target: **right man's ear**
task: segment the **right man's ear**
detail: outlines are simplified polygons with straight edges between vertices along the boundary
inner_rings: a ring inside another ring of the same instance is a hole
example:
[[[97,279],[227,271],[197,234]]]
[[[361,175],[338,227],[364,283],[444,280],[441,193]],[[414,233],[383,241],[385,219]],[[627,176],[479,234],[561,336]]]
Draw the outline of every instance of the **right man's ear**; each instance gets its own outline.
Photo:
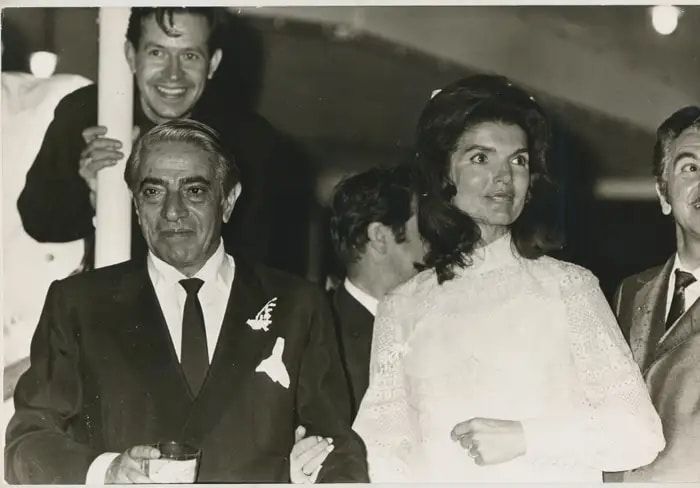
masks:
[[[135,49],[132,43],[128,40],[126,40],[124,46],[124,51],[126,59],[132,73],[133,75],[135,72],[135,62],[136,54]]]
[[[388,228],[380,222],[371,222],[367,228],[367,233],[368,239],[367,246],[372,249],[377,253],[381,255],[386,254],[388,247]]]
[[[656,192],[659,200],[662,212],[665,215],[670,215],[672,211],[672,208],[670,204],[667,199],[667,188],[662,188],[659,182],[656,182],[655,187]]]

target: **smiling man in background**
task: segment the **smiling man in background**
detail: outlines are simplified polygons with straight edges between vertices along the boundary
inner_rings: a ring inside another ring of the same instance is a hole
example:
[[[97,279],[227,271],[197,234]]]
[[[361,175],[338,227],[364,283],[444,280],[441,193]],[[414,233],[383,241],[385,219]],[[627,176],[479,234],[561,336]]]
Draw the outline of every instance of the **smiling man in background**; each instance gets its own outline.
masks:
[[[223,59],[222,32],[225,12],[216,8],[132,8],[125,45],[125,55],[135,79],[135,96],[133,114],[135,138],[155,125],[175,118],[188,117],[212,126],[221,133],[229,151],[236,155],[247,190],[236,206],[235,218],[221,230],[227,249],[267,263],[273,214],[274,176],[281,161],[278,135],[268,123],[257,114],[218,103],[214,97],[205,97],[206,88]],[[39,152],[27,176],[26,183],[17,203],[26,233],[40,242],[66,242],[85,238],[89,244],[94,237],[96,174],[102,168],[113,165],[126,155],[121,152],[122,142],[109,137],[109,128],[97,125],[97,85],[90,85],[67,95],[58,105]],[[132,257],[143,256],[147,248],[133,218]],[[88,245],[85,262],[87,269],[92,266],[92,246]]]

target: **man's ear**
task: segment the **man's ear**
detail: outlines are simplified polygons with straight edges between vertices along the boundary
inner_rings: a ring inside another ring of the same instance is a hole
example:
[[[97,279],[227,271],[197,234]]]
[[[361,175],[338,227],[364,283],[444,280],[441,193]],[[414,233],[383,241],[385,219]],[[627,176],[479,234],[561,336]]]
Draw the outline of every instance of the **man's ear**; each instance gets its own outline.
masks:
[[[129,189],[129,193],[131,197],[133,207],[134,207],[135,212],[137,219],[140,225],[140,213],[136,198],[131,189]]]
[[[225,198],[223,204],[223,214],[222,218],[224,223],[227,223],[229,220],[235,205],[236,200],[239,198],[242,192],[242,186],[240,182],[233,187],[229,193]]]
[[[133,75],[135,72],[135,63],[136,53],[135,48],[131,42],[128,39],[124,44],[124,51],[126,59],[132,73]]]
[[[208,79],[211,79],[215,73],[222,59],[223,54],[221,49],[216,49],[211,57],[209,65]]]
[[[380,254],[386,254],[388,247],[389,230],[386,226],[379,222],[371,222],[368,226],[367,231],[368,241],[367,246]]]
[[[664,189],[658,181],[655,185],[655,189],[659,200],[662,212],[665,215],[670,215],[672,211],[672,208],[666,197],[667,193],[667,186]],[[664,186],[668,183],[662,183]]]

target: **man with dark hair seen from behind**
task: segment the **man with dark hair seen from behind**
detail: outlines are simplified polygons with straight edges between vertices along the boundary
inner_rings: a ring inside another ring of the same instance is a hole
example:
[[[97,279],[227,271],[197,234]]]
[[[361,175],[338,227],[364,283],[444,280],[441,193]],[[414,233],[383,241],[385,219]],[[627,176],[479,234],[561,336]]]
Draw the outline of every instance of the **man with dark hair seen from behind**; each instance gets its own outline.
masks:
[[[222,61],[223,54],[221,42],[224,12],[217,8],[132,8],[124,49],[127,60],[135,79],[134,122],[134,138],[156,125],[171,119],[186,117],[200,121],[220,131],[229,151],[236,155],[247,188],[236,207],[235,218],[222,229],[226,249],[267,263],[274,214],[276,165],[281,167],[280,137],[265,120],[255,113],[222,103],[205,103],[205,89]],[[68,95],[58,105],[39,152],[27,176],[26,183],[18,201],[18,207],[26,232],[40,242],[66,242],[85,238],[89,244],[94,237],[96,176],[99,169],[112,165],[125,156],[121,151],[122,142],[109,137],[109,128],[97,125],[97,85],[90,85]],[[132,257],[143,256],[147,248],[133,218]],[[92,266],[92,246],[88,244],[85,262],[87,269]]]
[[[662,212],[673,217],[676,231],[677,252],[663,264],[625,279],[617,290],[613,304],[619,323],[645,379],[653,403],[662,421],[666,447],[651,464],[622,474],[623,480],[634,482],[700,482],[700,324],[700,200],[700,107],[690,106],[676,111],[658,128],[653,165],[657,192]],[[610,481],[619,479],[619,472],[607,476]]]
[[[125,179],[133,195],[140,227],[149,249],[147,257],[76,275],[52,284],[32,342],[30,369],[20,378],[15,391],[15,412],[6,432],[5,465],[7,480],[13,483],[150,483],[149,460],[161,457],[157,442],[180,441],[202,450],[197,482],[290,482],[290,453],[298,424],[311,434],[333,440],[322,466],[312,474],[323,482],[368,482],[365,455],[361,440],[350,428],[350,406],[329,305],[321,289],[299,278],[226,254],[220,232],[223,223],[228,222],[241,191],[240,172],[213,129],[191,120],[176,120],[154,127],[137,142],[125,169]]]
[[[349,405],[354,419],[368,385],[370,353],[374,319],[379,301],[388,292],[417,273],[416,264],[422,263],[424,252],[423,244],[418,231],[415,213],[415,200],[410,177],[410,168],[406,165],[392,168],[374,168],[347,178],[336,185],[331,204],[330,233],[336,253],[346,272],[346,278],[333,295],[333,307],[342,362],[350,392]],[[317,468],[324,464],[330,445],[328,439],[316,436],[308,436],[304,426],[299,426],[295,432],[296,443],[290,454],[290,472],[292,481],[296,483],[316,482]]]
[[[385,294],[417,273],[415,263],[423,263],[424,247],[418,231],[415,212],[415,200],[410,181],[410,170],[407,165],[389,169],[375,168],[342,181],[337,185],[332,202],[331,235],[335,250],[346,269],[346,278],[333,297],[333,305],[337,320],[343,360],[349,380],[353,397],[353,419],[367,387],[369,371],[369,358],[374,318],[378,303]]]

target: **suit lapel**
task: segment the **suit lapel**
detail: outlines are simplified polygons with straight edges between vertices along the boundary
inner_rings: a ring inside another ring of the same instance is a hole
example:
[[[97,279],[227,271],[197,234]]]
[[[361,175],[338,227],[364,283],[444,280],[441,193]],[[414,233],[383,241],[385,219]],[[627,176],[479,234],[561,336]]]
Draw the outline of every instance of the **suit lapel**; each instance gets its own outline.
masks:
[[[686,313],[681,316],[678,321],[670,330],[666,336],[662,338],[656,350],[655,360],[657,359],[683,342],[696,333],[700,332],[700,300],[696,300],[694,304],[688,309]]]
[[[265,295],[262,286],[250,267],[246,263],[236,260],[235,275],[220,334],[210,368],[209,373],[195,402],[188,422],[183,429],[184,437],[198,443],[216,425],[224,411],[229,410],[236,401],[240,401],[245,394],[240,387],[246,377],[252,376],[263,355],[270,350],[276,338],[275,334],[261,330],[254,330],[247,324],[247,320],[255,317],[260,310],[272,297]]]
[[[114,296],[116,307],[111,317],[112,325],[110,329],[114,343],[129,360],[136,372],[135,376],[143,382],[147,391],[153,392],[152,399],[160,406],[159,411],[173,419],[179,419],[176,423],[181,423],[192,400],[176,354],[154,290],[147,273],[145,265],[136,267],[125,275],[115,289]]]
[[[657,345],[665,330],[664,318],[665,318],[666,297],[668,281],[673,264],[673,256],[655,277],[642,285],[634,300],[633,316],[630,331],[630,346],[634,357],[642,371],[646,370],[654,358]]]

